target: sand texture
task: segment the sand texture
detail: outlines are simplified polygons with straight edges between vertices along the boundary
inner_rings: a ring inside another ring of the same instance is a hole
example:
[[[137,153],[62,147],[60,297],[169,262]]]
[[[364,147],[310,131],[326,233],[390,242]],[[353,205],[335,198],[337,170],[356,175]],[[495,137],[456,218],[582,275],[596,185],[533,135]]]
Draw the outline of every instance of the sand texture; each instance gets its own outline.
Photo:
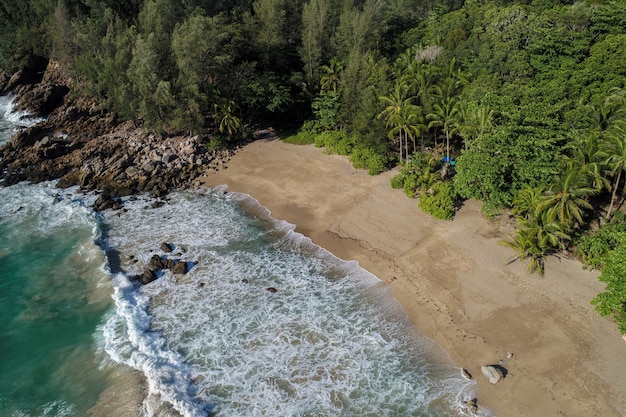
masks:
[[[287,144],[278,140],[262,140],[249,144],[229,161],[226,169],[206,176],[202,181],[208,186],[227,185],[228,190],[250,194],[271,211],[273,217],[298,225],[296,230],[342,259],[353,260],[382,280],[397,277],[390,285],[411,320],[422,333],[431,338],[447,352],[455,364],[468,370],[479,384],[478,404],[494,411],[501,417],[535,416],[600,417],[622,416],[626,407],[626,345],[612,320],[600,316],[589,302],[605,286],[597,280],[598,273],[584,270],[578,261],[553,257],[547,260],[545,277],[527,273],[527,265],[519,262],[506,263],[515,253],[498,243],[513,231],[514,221],[506,216],[493,220],[483,217],[478,201],[467,201],[452,221],[439,221],[420,211],[415,200],[407,198],[402,191],[392,189],[388,183],[397,170],[374,177],[352,167],[344,156],[325,155],[322,149]],[[493,386],[481,372],[480,366],[499,362],[509,372],[502,381]]]

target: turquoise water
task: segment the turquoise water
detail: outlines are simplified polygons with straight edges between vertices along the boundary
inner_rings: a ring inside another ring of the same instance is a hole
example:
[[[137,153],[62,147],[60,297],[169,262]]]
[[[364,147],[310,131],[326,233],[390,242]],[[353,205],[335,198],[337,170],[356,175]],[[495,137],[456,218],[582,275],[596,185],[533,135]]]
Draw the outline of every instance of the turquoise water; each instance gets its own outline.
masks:
[[[155,209],[149,196],[137,196],[124,200],[125,210],[94,215],[89,208],[95,196],[81,195],[72,189],[60,191],[49,183],[0,188],[0,295],[2,310],[0,329],[0,407],[2,416],[350,416],[436,417],[468,415],[462,401],[476,397],[476,383],[465,380],[443,351],[413,327],[385,284],[353,262],[340,260],[294,231],[294,226],[274,219],[252,197],[216,189],[171,193],[164,205]],[[143,272],[154,255],[188,263],[190,270],[185,276],[161,270],[158,280],[140,288],[127,277]],[[163,241],[175,247],[172,253],[161,252]],[[486,409],[480,415],[492,416]]]
[[[93,335],[102,320],[103,315],[112,305],[110,297],[111,289],[99,283],[106,282],[107,275],[102,269],[104,258],[101,251],[94,244],[94,223],[90,211],[69,202],[61,202],[54,206],[48,204],[56,191],[48,186],[19,186],[0,190],[0,356],[0,408],[3,416],[84,416],[104,388],[105,376],[99,367],[93,345]]]

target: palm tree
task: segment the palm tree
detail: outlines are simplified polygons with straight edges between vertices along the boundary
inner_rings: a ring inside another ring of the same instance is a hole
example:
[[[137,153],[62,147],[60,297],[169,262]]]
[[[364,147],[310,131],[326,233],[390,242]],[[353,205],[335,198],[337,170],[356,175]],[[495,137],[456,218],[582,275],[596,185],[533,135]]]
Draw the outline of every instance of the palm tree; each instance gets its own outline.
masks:
[[[465,150],[468,150],[468,139],[480,139],[492,125],[495,113],[489,105],[484,105],[477,108],[473,105],[465,101],[461,101],[459,111],[461,124],[459,128],[459,132],[463,137]]]
[[[387,106],[378,114],[377,118],[386,120],[386,126],[391,128],[388,138],[393,139],[397,134],[400,139],[400,162],[404,162],[404,142],[408,140],[408,136],[405,140],[405,135],[410,131],[406,120],[412,110],[405,110],[408,106],[415,106],[411,104],[412,97],[406,97],[407,86],[402,83],[397,83],[393,91],[387,96],[381,96],[380,99],[383,104]],[[408,160],[408,149],[406,154]]]
[[[539,245],[537,239],[537,231],[532,228],[527,228],[525,229],[518,229],[516,232],[516,237],[508,241],[500,241],[499,243],[515,250],[518,254],[513,257],[508,263],[510,263],[516,260],[522,261],[529,259],[530,261],[528,271],[530,273],[537,271],[540,275],[544,275],[544,266],[546,253]]]
[[[621,177],[622,172],[626,170],[626,130],[622,124],[615,124],[606,135],[606,141],[603,148],[607,156],[605,162],[614,177],[613,183],[611,187],[612,191],[611,200],[607,214],[607,220],[612,217],[612,210],[618,190],[620,189]],[[626,185],[625,188],[622,192],[626,191]]]
[[[240,119],[233,114],[236,107],[235,103],[231,101],[221,106],[216,104],[214,106],[214,118],[218,126],[219,131],[228,135],[231,136],[238,132],[240,128]]]
[[[537,208],[545,199],[543,187],[533,187],[528,186],[518,191],[518,192],[513,200],[513,204],[512,213],[522,220],[529,221],[534,221],[539,215]]]
[[[460,102],[456,93],[457,85],[458,81],[450,78],[444,81],[443,88],[437,88],[439,98],[438,102],[433,105],[433,111],[426,116],[431,120],[427,127],[442,127],[446,141],[446,152],[447,160],[450,161],[450,137],[458,132],[460,117]]]
[[[343,71],[343,67],[341,63],[337,58],[333,58],[328,65],[322,66],[323,75],[320,82],[322,91],[331,91],[336,94],[337,93],[340,77],[341,72]]]
[[[596,193],[596,189],[588,185],[588,175],[580,169],[576,167],[568,167],[560,176],[556,182],[554,182],[546,192],[546,199],[538,205],[537,210],[540,211],[547,210],[548,214],[554,219],[558,220],[563,226],[565,230],[572,230],[584,223],[585,210],[589,210],[593,209],[592,205],[587,201],[588,197]]]
[[[576,137],[571,144],[571,156],[565,156],[565,162],[568,168],[576,168],[590,177],[592,181],[592,185],[598,193],[605,188],[610,189],[610,184],[605,175],[606,167],[605,161],[606,157],[600,146],[599,135],[597,132],[591,131],[582,137]]]

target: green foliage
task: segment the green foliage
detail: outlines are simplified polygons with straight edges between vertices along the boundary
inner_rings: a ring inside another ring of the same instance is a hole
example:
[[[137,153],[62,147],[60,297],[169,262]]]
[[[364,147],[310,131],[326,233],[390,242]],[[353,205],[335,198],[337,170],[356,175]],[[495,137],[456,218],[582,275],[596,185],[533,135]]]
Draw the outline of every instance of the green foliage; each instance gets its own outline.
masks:
[[[335,129],[339,123],[339,113],[340,103],[338,94],[332,90],[322,90],[317,98],[313,100],[312,106],[316,121],[321,130],[328,130]]]
[[[517,252],[517,255],[509,261],[509,263],[518,260],[522,262],[528,259],[529,260],[528,271],[529,273],[538,272],[540,276],[544,274],[544,268],[546,252],[538,243],[537,238],[537,230],[534,228],[527,228],[523,229],[518,229],[514,238],[510,240],[498,242],[513,249]]]
[[[436,218],[443,220],[449,220],[453,218],[455,212],[458,196],[451,181],[440,181],[433,184],[433,185],[428,192],[422,193],[419,198],[419,207],[425,212],[430,214]]]
[[[353,166],[358,169],[367,169],[369,175],[377,175],[389,169],[391,161],[387,154],[381,154],[380,152],[373,148],[361,145],[356,145],[352,150],[349,159]]]
[[[620,333],[626,333],[626,245],[621,244],[615,249],[608,253],[604,260],[604,265],[599,280],[607,284],[605,290],[592,300],[592,304],[594,304],[601,315],[612,317],[618,326]]]
[[[400,172],[395,176],[391,180],[393,188],[402,188],[409,198],[413,198],[425,192],[430,192],[436,183],[441,181],[441,176],[439,172],[440,164],[431,154],[414,153],[409,159]]]
[[[592,268],[598,269],[602,269],[607,260],[607,256],[626,241],[626,217],[622,212],[617,212],[610,222],[604,223],[599,230],[591,234],[582,236],[577,243],[577,254],[582,260],[584,264]]]
[[[352,151],[357,142],[355,138],[347,135],[344,130],[338,130],[334,131],[324,131],[315,138],[315,147],[324,147],[329,153],[341,155],[349,155]]]
[[[282,139],[287,143],[295,144],[297,145],[301,145],[314,144],[315,140],[315,135],[305,130],[301,130],[296,133],[284,136],[281,135]]]
[[[511,205],[513,193],[511,187],[514,168],[512,161],[511,149],[507,145],[509,138],[504,131],[496,131],[476,140],[472,146],[458,157],[456,165],[456,174],[454,178],[455,188],[460,196],[465,199],[474,198],[483,202],[486,211],[497,210]]]

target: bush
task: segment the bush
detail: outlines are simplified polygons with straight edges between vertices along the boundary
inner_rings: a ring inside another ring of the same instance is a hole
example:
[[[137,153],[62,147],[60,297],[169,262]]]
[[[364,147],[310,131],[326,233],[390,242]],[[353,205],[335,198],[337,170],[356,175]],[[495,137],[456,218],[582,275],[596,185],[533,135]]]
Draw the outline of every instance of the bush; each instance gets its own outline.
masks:
[[[413,198],[431,189],[434,184],[441,181],[439,173],[440,163],[429,154],[415,153],[409,159],[402,169],[401,172],[392,179],[392,188],[402,188],[404,192],[409,198]]]
[[[626,216],[620,212],[616,212],[611,221],[602,225],[598,231],[592,234],[583,236],[577,243],[577,252],[585,265],[597,269],[601,268],[605,261],[605,259],[609,253],[617,248],[622,242],[626,242]]]
[[[328,152],[331,153],[341,155],[350,155],[356,143],[355,138],[347,136],[345,131],[341,130],[335,131],[330,130],[320,133],[315,139],[315,147],[325,147]]]
[[[455,204],[458,198],[451,181],[443,181],[434,184],[429,192],[420,194],[419,207],[424,211],[439,219],[446,220],[450,220],[454,216],[455,208]]]
[[[300,130],[295,134],[290,135],[283,138],[284,141],[291,144],[304,145],[311,144],[315,142],[315,135],[309,132],[304,130]]]
[[[218,150],[226,148],[227,138],[220,136],[211,136],[211,137],[204,141],[206,148],[210,151]]]
[[[403,189],[404,187],[405,176],[406,175],[401,172],[393,177],[392,178],[390,182],[392,188],[395,189]]]
[[[626,334],[626,245],[621,245],[609,253],[604,259],[605,263],[599,280],[606,283],[606,289],[591,301],[596,306],[596,310],[603,316],[612,316],[618,327],[621,333]]]
[[[358,169],[367,169],[369,175],[377,175],[387,170],[390,164],[390,159],[387,155],[379,153],[373,148],[362,146],[355,146],[352,150],[349,159],[353,166]]]

